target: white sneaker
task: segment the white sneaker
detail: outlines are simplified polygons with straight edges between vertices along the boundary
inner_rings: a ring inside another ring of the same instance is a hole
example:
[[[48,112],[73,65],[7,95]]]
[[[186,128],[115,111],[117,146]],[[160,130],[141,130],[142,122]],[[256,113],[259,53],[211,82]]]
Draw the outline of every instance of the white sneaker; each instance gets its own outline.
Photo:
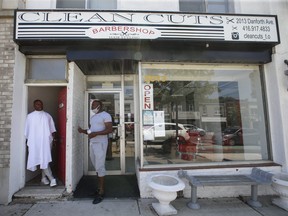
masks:
[[[45,184],[43,185],[48,185],[49,183],[48,179],[45,177],[41,179],[41,183]]]
[[[57,185],[56,179],[52,179],[50,183],[50,187],[58,186]]]

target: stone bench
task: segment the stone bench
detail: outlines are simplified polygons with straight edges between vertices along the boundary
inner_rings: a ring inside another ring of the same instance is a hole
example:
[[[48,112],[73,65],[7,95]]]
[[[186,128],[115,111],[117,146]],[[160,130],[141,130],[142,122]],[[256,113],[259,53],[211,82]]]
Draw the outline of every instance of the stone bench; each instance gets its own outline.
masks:
[[[189,208],[194,209],[199,209],[200,205],[197,202],[197,187],[212,186],[220,186],[243,185],[251,185],[251,198],[248,202],[249,205],[255,207],[260,207],[263,205],[257,200],[258,194],[258,185],[268,184],[266,185],[272,184],[272,178],[273,174],[262,170],[258,168],[253,168],[250,175],[194,175],[188,175],[186,171],[182,170],[178,171],[178,176],[181,178],[186,178],[189,182],[190,187],[191,185],[191,201],[187,204]]]

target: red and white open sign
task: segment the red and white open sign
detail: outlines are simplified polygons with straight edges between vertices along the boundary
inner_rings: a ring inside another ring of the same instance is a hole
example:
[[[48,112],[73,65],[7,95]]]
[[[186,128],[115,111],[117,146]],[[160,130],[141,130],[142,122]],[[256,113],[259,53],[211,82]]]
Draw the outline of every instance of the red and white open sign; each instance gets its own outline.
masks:
[[[153,84],[143,84],[143,110],[153,110],[154,106],[153,91]]]

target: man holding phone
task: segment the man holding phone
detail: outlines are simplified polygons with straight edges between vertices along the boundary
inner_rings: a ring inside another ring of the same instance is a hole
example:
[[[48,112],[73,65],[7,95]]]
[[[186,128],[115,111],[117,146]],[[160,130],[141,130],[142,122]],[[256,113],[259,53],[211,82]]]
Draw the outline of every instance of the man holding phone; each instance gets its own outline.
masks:
[[[106,173],[105,164],[106,154],[108,143],[108,134],[112,132],[112,118],[110,114],[103,110],[103,103],[98,100],[94,100],[91,106],[91,110],[95,114],[91,116],[90,121],[89,129],[85,130],[78,126],[78,132],[81,133],[87,134],[90,141],[90,157],[93,165],[96,171],[98,178],[98,191],[96,192],[96,196],[94,200],[93,199],[93,204],[97,204],[101,202],[104,198],[104,178]]]

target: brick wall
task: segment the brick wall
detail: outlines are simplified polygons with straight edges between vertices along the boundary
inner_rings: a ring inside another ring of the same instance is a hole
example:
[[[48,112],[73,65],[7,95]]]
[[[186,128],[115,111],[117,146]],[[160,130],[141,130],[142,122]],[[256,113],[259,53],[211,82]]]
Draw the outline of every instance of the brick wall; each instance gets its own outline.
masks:
[[[5,11],[5,12],[0,11],[0,168],[9,168],[10,158],[10,147],[11,129],[12,107],[13,85],[14,68],[15,58],[15,44],[13,41],[13,13]]]
[[[73,109],[74,107],[72,121],[73,128],[78,128],[79,122],[83,122],[84,120],[84,103],[86,102],[84,98],[84,94],[86,87],[86,82],[85,77],[79,68],[75,65],[74,73],[73,86]],[[83,134],[79,134],[76,130],[76,133],[73,133],[73,149],[72,170],[74,170],[73,175],[73,179],[75,179],[80,180],[83,174],[84,160],[84,145],[87,143],[82,143]],[[79,181],[75,181],[77,182],[74,182],[74,188],[76,187],[76,183]]]
[[[84,74],[80,70],[75,63],[71,62],[69,65],[69,79],[67,99],[67,126],[68,124],[66,138],[67,136],[66,155],[67,155],[66,162],[67,172],[69,176],[68,181],[66,184],[66,189],[69,194],[75,189],[77,184],[83,175],[84,171],[84,143],[83,134],[80,134],[76,131],[79,125],[83,127],[84,117],[84,111],[85,95],[86,83]]]

